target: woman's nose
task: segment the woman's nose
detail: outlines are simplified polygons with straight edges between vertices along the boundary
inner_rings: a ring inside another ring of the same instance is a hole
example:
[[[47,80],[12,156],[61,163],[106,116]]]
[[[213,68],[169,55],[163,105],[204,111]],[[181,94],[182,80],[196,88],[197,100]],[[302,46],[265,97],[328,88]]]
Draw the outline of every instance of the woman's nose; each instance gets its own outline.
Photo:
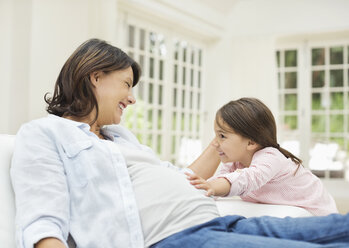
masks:
[[[131,105],[136,103],[136,100],[132,92],[131,92],[128,97],[127,101],[129,102],[127,103]]]

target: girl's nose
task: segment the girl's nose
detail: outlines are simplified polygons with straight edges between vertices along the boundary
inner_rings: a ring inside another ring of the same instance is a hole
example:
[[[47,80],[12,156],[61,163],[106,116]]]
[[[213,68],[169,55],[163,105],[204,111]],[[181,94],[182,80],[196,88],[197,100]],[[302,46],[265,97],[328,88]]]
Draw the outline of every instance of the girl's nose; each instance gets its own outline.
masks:
[[[213,144],[211,145],[217,148],[219,145],[218,140],[217,142],[217,138],[215,138],[212,142],[211,144]]]

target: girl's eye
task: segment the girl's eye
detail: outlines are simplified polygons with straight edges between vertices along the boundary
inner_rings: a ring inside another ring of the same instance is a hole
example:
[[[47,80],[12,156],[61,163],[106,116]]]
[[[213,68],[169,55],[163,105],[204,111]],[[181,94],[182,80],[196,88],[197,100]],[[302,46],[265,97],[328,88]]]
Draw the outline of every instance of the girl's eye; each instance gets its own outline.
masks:
[[[222,134],[219,134],[220,139],[221,138],[225,138],[226,137]]]
[[[130,83],[126,82],[125,83],[129,89],[131,87]]]

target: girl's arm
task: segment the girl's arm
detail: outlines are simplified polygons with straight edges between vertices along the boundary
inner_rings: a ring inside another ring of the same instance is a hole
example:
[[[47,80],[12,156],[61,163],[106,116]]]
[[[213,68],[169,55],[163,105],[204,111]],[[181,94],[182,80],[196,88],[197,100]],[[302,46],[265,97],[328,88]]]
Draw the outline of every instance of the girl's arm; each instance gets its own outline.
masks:
[[[207,191],[206,195],[209,196],[213,195],[216,196],[224,196],[228,195],[230,190],[231,186],[230,182],[225,178],[217,178],[213,180],[207,181],[197,175],[193,174],[186,173],[188,179],[192,185],[193,185],[198,189],[203,189]]]
[[[220,162],[220,159],[218,153],[215,148],[212,144],[213,140],[212,140],[208,146],[198,158],[190,165],[187,167],[190,169],[196,174],[202,178],[205,179],[212,177],[216,170]]]
[[[280,161],[277,157],[271,154],[264,154],[253,160],[250,167],[227,174],[223,176],[231,183],[231,188],[229,196],[241,195],[246,194],[259,189],[263,186],[271,181],[277,174],[281,170],[283,166]]]

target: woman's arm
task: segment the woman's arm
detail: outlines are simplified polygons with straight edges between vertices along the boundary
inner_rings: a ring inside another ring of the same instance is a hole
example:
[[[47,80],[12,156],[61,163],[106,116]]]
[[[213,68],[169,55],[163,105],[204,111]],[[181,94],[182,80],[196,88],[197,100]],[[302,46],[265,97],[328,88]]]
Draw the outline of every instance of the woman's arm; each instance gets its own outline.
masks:
[[[212,140],[208,146],[203,152],[192,164],[188,166],[193,172],[199,176],[204,179],[207,179],[211,177],[215,172],[220,162],[219,154],[218,153],[215,148],[212,144],[213,140]]]
[[[58,238],[64,243],[68,236],[69,230],[69,195],[66,176],[62,160],[56,148],[57,147],[53,137],[47,129],[42,127],[43,125],[36,122],[23,125],[16,136],[15,147],[10,171],[12,183],[16,199],[16,221],[17,243],[22,244],[26,247],[31,247],[40,240],[49,237],[54,237]]]
[[[59,239],[53,238],[49,237],[51,238],[45,238],[39,241],[35,246],[35,248],[66,248],[66,247]]]

